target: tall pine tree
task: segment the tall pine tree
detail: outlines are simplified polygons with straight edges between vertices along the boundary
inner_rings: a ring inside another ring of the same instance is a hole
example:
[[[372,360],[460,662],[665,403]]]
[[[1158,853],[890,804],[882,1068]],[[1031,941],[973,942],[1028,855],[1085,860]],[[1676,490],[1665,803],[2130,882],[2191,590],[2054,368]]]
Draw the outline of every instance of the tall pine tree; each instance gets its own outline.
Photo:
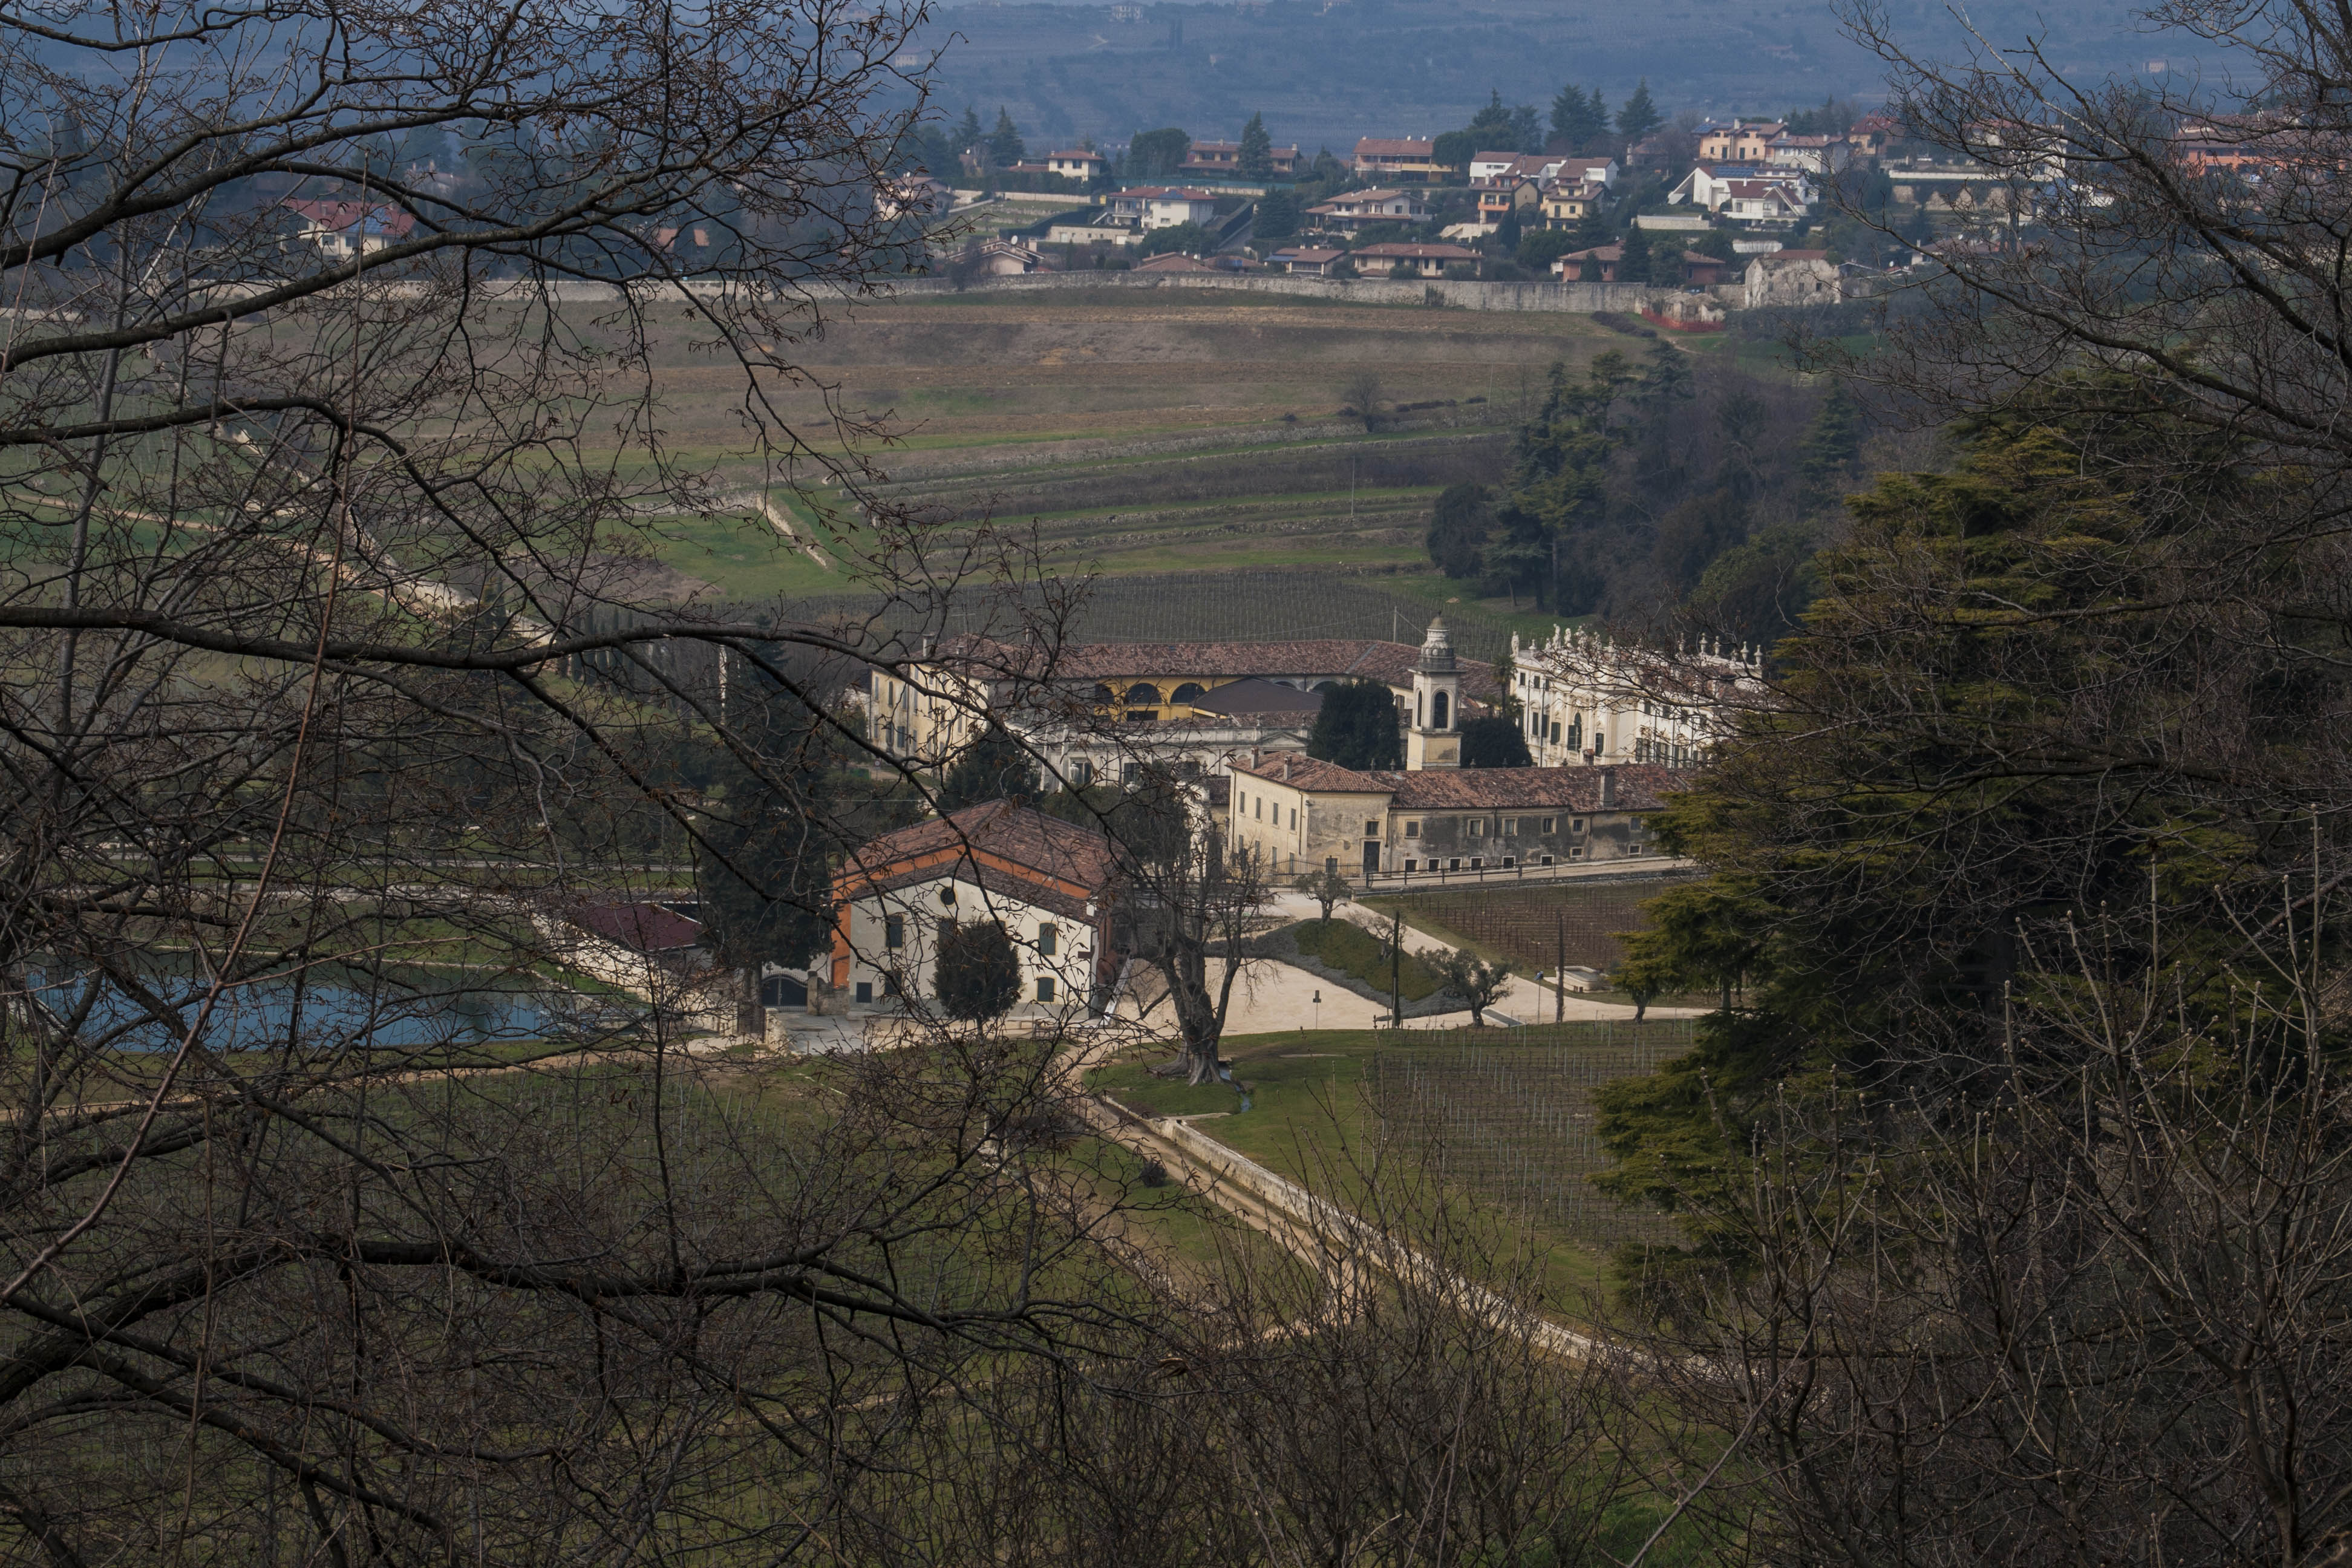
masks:
[[[1663,122],[1663,117],[1655,107],[1646,84],[1646,79],[1643,79],[1633,96],[1623,105],[1617,117],[1617,129],[1629,143],[1640,141]]]
[[[1275,174],[1270,136],[1264,124],[1262,113],[1254,113],[1244,128],[1240,138],[1236,164],[1237,172],[1246,179],[1269,179]]]

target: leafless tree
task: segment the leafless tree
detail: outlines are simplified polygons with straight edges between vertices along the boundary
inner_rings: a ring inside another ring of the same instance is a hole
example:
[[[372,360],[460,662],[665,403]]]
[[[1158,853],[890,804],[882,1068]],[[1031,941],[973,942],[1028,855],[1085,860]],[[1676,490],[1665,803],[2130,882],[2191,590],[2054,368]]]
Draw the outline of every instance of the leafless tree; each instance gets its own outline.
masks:
[[[793,365],[794,349],[917,243],[872,198],[920,84],[897,65],[920,9],[808,2],[759,9],[57,6],[0,17],[0,1425],[10,1546],[61,1563],[114,1559],[611,1561],[742,1548],[791,1556],[969,1357],[1083,1342],[1119,1303],[1082,1239],[1092,1213],[1045,1201],[1014,1128],[1050,1127],[1060,1082],[1036,1053],[936,1048],[795,1075],[728,1076],[670,1010],[549,983],[548,921],[583,901],[673,899],[694,864],[729,861],[753,795],[805,837],[782,895],[822,914],[824,858],[897,773],[842,697],[852,672],[900,668],[967,588],[1003,587],[1001,632],[1050,662],[1052,601],[1018,542],[985,526],[943,536],[873,500],[859,445],[877,430]],[[818,479],[846,486],[870,527],[827,542],[885,604],[873,621],[835,626],[678,609],[631,586],[668,518],[709,518]],[[672,442],[674,371],[694,353],[730,386],[731,433]]]

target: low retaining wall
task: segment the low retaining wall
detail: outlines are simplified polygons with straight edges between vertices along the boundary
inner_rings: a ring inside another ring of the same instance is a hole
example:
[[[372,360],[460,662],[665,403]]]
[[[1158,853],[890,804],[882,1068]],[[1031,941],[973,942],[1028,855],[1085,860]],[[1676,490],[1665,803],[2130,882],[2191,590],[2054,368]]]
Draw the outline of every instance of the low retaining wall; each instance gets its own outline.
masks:
[[[1150,289],[1216,289],[1371,304],[1437,307],[1486,310],[1588,313],[1598,310],[1638,311],[1645,302],[1667,292],[1641,285],[1584,282],[1499,282],[1433,280],[1340,279],[1270,275],[1201,273],[1160,274],[1082,270],[971,279],[961,291],[945,279],[878,279],[877,284],[897,297],[923,297],[951,293],[1042,292],[1103,288]]]

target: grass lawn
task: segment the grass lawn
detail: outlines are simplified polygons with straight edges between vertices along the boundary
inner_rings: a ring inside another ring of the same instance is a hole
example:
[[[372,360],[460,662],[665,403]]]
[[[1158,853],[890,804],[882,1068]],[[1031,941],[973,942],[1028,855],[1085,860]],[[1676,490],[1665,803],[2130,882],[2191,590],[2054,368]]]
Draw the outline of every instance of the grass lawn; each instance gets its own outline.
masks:
[[[1349,975],[1385,995],[1391,984],[1391,965],[1384,944],[1363,929],[1348,921],[1307,921],[1285,929],[1300,951]],[[1417,955],[1407,954],[1394,973],[1397,987],[1405,1002],[1419,1002],[1441,989],[1441,981]]]

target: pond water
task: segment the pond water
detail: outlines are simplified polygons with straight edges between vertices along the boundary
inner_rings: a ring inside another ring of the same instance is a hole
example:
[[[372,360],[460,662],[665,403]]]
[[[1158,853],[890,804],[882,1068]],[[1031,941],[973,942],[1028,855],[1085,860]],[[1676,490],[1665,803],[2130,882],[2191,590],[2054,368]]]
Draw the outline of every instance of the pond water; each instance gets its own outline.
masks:
[[[306,1048],[364,1047],[400,1049],[450,1044],[474,1045],[596,1034],[625,1024],[633,1014],[624,999],[592,997],[557,988],[520,989],[510,981],[478,986],[446,975],[407,974],[393,982],[349,975],[339,980],[266,981],[228,988],[216,1000],[205,1028],[206,1045],[216,1050],[268,1049],[292,1041]],[[155,1022],[142,1006],[102,983],[84,1034],[112,1033],[111,1044],[125,1049],[168,1049],[176,1047],[183,1030]],[[85,980],[36,971],[28,977],[34,997],[54,1016],[69,1016],[86,1000]],[[202,1002],[207,983],[185,975],[155,975],[143,984],[192,1023]]]

